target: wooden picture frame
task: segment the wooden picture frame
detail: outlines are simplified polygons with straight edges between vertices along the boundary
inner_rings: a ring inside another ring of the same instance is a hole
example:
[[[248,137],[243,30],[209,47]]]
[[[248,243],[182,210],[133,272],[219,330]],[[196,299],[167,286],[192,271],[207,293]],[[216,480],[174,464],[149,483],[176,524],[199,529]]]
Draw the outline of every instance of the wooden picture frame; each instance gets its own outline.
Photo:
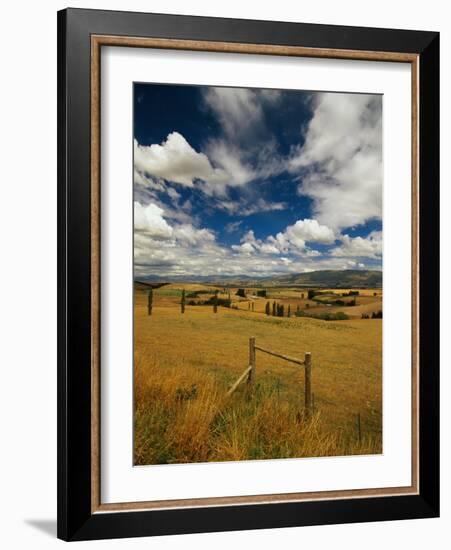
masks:
[[[439,512],[439,347],[438,339],[439,278],[439,34],[431,32],[349,27],[74,9],[58,12],[58,317],[58,536],[65,540],[75,540],[187,533],[415,518],[436,517]],[[412,485],[408,487],[278,495],[242,496],[157,502],[102,504],[100,500],[100,408],[99,404],[100,334],[100,53],[102,46],[133,47],[341,59],[402,62],[411,64],[412,70],[412,348],[412,404]]]

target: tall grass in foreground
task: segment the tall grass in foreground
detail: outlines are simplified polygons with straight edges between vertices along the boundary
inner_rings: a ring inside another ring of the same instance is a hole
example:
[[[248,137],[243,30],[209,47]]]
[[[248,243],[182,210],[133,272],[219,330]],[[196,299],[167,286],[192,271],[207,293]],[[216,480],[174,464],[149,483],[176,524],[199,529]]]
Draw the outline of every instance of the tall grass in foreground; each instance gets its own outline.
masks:
[[[271,380],[258,382],[251,390],[244,384],[231,397],[225,397],[228,384],[234,380],[216,377],[182,361],[176,365],[162,363],[156,357],[151,357],[135,352],[135,393],[134,460],[136,465],[217,461],[332,456],[381,453],[381,437],[364,435],[360,443],[356,436],[339,428],[333,431],[326,429],[321,417],[321,410],[316,411],[308,421],[304,414],[301,395],[296,400]]]

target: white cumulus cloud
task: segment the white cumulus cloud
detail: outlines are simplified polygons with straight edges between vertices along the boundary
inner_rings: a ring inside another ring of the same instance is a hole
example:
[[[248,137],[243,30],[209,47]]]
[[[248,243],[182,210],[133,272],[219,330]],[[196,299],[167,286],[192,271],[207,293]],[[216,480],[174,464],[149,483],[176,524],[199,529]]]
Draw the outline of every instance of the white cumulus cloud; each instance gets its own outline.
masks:
[[[220,166],[229,176],[228,180],[223,182],[229,185],[238,186],[243,185],[254,179],[256,175],[252,167],[242,160],[240,151],[233,145],[221,140],[211,140],[208,146],[208,155],[216,165]],[[208,190],[214,190],[214,186],[210,185]]]
[[[253,230],[247,231],[242,237],[240,245],[233,245],[232,249],[238,252],[246,254],[250,254],[258,252],[265,254],[278,254],[292,252],[290,253],[301,254],[308,256],[314,256],[318,254],[317,251],[308,249],[307,242],[313,243],[330,244],[335,242],[334,232],[328,227],[320,224],[315,219],[305,219],[299,220],[294,224],[289,226],[282,232],[277,233],[276,236],[269,235],[265,240],[256,239]]]
[[[283,249],[287,249],[291,245],[299,249],[305,248],[307,242],[313,242],[325,244],[332,244],[335,240],[334,233],[328,226],[319,224],[316,219],[306,219],[302,220],[298,220],[295,224],[288,226],[284,232],[277,234],[276,241],[280,243]]]
[[[134,224],[135,232],[143,233],[155,239],[170,239],[173,234],[173,229],[166,221],[163,216],[163,209],[155,204],[151,203],[145,206],[136,201],[134,203]]]
[[[370,95],[325,93],[319,95],[314,108],[314,114],[308,126],[303,146],[296,148],[290,161],[290,170],[299,173],[301,182],[298,192],[313,199],[313,211],[318,221],[336,229],[354,226],[373,218],[380,219],[382,214],[382,100],[380,96]]]
[[[382,231],[373,231],[366,237],[360,237],[360,236],[353,238],[346,234],[340,237],[341,245],[331,250],[330,255],[337,257],[363,257],[377,259],[382,256],[382,248],[383,244],[382,239]]]
[[[174,229],[174,235],[177,240],[178,241],[191,246],[196,246],[202,244],[213,243],[215,240],[215,235],[211,230],[203,228],[199,229],[190,224],[183,224]]]
[[[134,166],[138,172],[177,183],[188,187],[192,187],[196,179],[222,182],[228,178],[225,172],[220,169],[213,168],[207,156],[202,153],[196,152],[181,134],[173,131],[162,144],[153,144],[149,146],[140,145],[135,139],[134,146]]]
[[[205,103],[216,115],[226,135],[235,140],[248,136],[250,132],[254,132],[256,126],[260,126],[263,122],[263,112],[258,93],[254,90],[241,88],[232,88],[210,87],[204,89],[203,98]]]
[[[265,109],[276,104],[282,96],[281,92],[276,90],[267,90],[213,87],[204,89],[203,94],[204,103],[217,119],[222,130],[221,135],[209,141],[206,152],[211,159],[229,175],[228,186],[240,186],[252,181],[264,178],[280,173],[286,169],[285,164],[277,151],[277,141],[269,130],[265,116]]]

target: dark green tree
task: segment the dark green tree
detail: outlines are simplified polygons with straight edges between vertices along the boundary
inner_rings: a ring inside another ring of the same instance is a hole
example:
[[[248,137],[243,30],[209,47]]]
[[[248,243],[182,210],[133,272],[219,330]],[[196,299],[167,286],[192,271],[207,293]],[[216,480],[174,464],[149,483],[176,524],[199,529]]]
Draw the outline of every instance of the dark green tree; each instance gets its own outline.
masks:
[[[276,316],[276,303],[274,300],[272,307],[272,315],[275,316]]]
[[[148,292],[148,313],[149,317],[152,313],[153,301],[153,289],[151,288]]]
[[[287,317],[291,317],[291,309],[290,305],[288,305],[287,316]]]
[[[270,305],[269,300],[267,303],[266,301],[265,311],[266,315],[270,316]]]
[[[182,290],[181,300],[180,305],[181,303],[181,313],[184,314],[185,310],[185,289]]]

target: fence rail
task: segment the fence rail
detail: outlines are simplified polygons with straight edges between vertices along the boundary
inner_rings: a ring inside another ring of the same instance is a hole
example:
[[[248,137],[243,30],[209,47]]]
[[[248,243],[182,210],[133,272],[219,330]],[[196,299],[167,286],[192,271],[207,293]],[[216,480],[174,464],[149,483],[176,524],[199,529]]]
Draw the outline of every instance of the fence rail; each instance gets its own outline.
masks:
[[[311,353],[307,351],[304,355],[304,360],[299,359],[264,348],[256,345],[254,336],[249,339],[249,365],[246,369],[235,382],[228,391],[226,395],[231,395],[246,378],[248,384],[252,385],[255,381],[256,373],[256,351],[259,351],[281,359],[304,367],[304,376],[305,394],[304,401],[306,414],[310,415],[313,409],[312,378],[312,368]]]
[[[231,395],[233,393],[249,374],[252,370],[252,366],[249,366],[236,381],[230,389],[228,390],[227,395]]]
[[[290,362],[303,366],[305,365],[305,361],[295,358],[263,348],[259,346],[255,346],[255,349],[268,354],[285,360],[289,362]]]

